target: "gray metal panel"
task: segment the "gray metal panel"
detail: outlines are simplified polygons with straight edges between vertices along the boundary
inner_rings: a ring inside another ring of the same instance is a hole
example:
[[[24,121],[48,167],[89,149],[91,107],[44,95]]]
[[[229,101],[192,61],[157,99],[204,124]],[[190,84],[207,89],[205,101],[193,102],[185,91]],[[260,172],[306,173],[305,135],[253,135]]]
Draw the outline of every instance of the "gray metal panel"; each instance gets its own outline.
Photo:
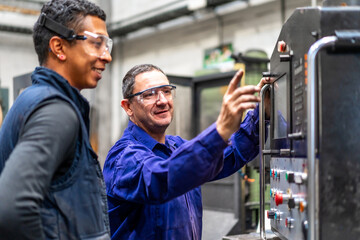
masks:
[[[305,201],[307,189],[306,182],[299,183],[289,182],[286,178],[286,174],[292,173],[299,176],[300,175],[306,176],[305,170],[306,170],[307,159],[293,158],[272,158],[270,163],[271,171],[275,171],[278,173],[274,176],[271,176],[271,190],[272,194],[271,198],[270,209],[280,214],[280,218],[271,219],[271,223],[272,229],[279,233],[279,236],[289,239],[304,239],[305,237],[302,227],[304,222],[307,218],[306,212],[301,212],[298,206],[294,208],[290,209],[288,205],[288,201],[284,200],[282,204],[276,205],[275,197],[275,193],[289,194],[293,198],[299,201]],[[291,226],[287,227],[285,223],[286,218],[290,218],[294,221]]]
[[[357,107],[360,101],[360,53],[356,54],[350,52],[348,53],[336,53],[332,54],[322,53],[321,58],[321,102],[320,133],[319,190],[320,201],[319,206],[320,235],[322,239],[358,239],[360,235],[360,190],[360,158],[359,153],[360,143],[359,139],[360,133],[359,121],[360,117],[360,108]]]

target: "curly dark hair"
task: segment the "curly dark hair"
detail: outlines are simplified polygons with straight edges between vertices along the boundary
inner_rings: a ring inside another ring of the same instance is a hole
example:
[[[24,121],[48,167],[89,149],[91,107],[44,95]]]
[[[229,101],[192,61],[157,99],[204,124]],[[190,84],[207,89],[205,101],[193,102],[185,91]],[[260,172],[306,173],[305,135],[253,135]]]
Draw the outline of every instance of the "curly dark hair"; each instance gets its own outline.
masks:
[[[142,65],[137,65],[130,69],[126,74],[123,79],[123,83],[122,88],[123,98],[129,98],[130,94],[131,95],[134,88],[135,78],[138,75],[145,72],[149,72],[155,70],[156,70],[164,74],[165,76],[165,73],[158,67],[154,65],[150,64],[140,64]]]
[[[82,21],[85,17],[89,15],[98,17],[104,21],[106,21],[106,15],[104,11],[99,7],[93,3],[86,0],[51,0],[43,5],[41,12],[46,14],[46,16],[70,29],[74,30],[76,33],[81,31]],[[49,42],[52,37],[58,35],[58,34],[54,32],[39,24],[39,17],[33,28],[33,39],[35,50],[38,56],[39,64],[43,65],[47,60],[49,49]]]

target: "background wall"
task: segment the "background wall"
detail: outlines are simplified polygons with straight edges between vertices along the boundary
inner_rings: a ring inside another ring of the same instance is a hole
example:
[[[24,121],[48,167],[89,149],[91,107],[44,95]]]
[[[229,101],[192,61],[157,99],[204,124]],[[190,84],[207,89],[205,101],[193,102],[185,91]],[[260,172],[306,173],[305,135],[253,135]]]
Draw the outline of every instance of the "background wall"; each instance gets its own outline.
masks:
[[[212,48],[224,43],[232,43],[236,52],[244,52],[250,49],[262,49],[270,56],[272,52],[284,19],[288,17],[296,7],[310,6],[311,0],[286,0],[284,14],[281,10],[282,0],[250,0],[248,1],[236,1],[209,9],[199,9],[190,15],[184,16],[150,27],[146,27],[122,36],[113,36],[114,46],[112,54],[113,62],[108,66],[103,78],[96,90],[86,90],[82,92],[89,100],[93,107],[95,120],[92,128],[96,132],[98,151],[102,164],[106,156],[108,150],[121,135],[127,124],[127,117],[119,105],[122,97],[121,90],[121,81],[126,71],[136,64],[145,63],[152,63],[162,68],[168,75],[193,76],[197,70],[202,68],[204,53],[205,49]],[[30,72],[38,65],[37,57],[34,51],[31,34],[13,31],[0,30],[0,63],[0,87],[9,89],[9,105],[13,103],[13,91],[12,86],[14,77]],[[116,25],[123,25],[141,18],[160,15],[164,10],[187,4],[187,0],[102,0],[104,1],[93,1],[98,4],[107,12],[109,29]],[[4,1],[0,2],[0,25],[31,29],[38,16],[42,0],[34,7],[35,1],[31,1],[32,5],[26,1]],[[22,10],[30,8],[35,10],[31,12],[17,11],[7,11],[1,8],[2,3],[24,2],[18,7]],[[182,135],[180,128],[172,127],[170,133]]]
[[[297,7],[308,6],[312,3],[308,0],[285,0],[285,16],[281,16],[281,0],[249,0],[248,2],[236,1],[216,9],[199,11],[198,15],[185,16],[165,24],[160,24],[154,27],[148,27],[121,37],[115,37],[115,42],[111,76],[112,82],[112,103],[111,141],[113,142],[121,136],[123,130],[126,126],[127,116],[119,107],[121,96],[121,80],[125,73],[134,65],[144,63],[152,63],[159,66],[167,73],[172,75],[193,76],[196,70],[202,69],[204,53],[205,49],[215,47],[223,43],[232,43],[236,52],[244,52],[250,49],[260,49],[266,51],[270,58],[283,22],[293,11]],[[115,22],[130,18],[134,15],[148,11],[153,8],[156,13],[156,7],[161,3],[165,5],[171,2],[181,2],[168,0],[154,1],[150,4],[142,4],[146,1],[133,1],[140,4],[144,8],[134,8],[131,2],[129,8],[119,8],[125,1],[112,1],[112,21]],[[181,132],[170,132],[181,136]]]

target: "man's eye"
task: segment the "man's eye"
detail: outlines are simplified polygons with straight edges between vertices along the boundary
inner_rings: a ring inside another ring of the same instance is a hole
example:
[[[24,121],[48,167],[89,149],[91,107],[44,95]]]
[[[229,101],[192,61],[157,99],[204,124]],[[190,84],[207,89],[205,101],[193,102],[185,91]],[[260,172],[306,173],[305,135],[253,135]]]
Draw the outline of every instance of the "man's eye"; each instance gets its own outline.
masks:
[[[94,42],[93,45],[97,48],[101,48],[102,44],[102,42],[100,41],[96,41],[98,42]]]
[[[162,92],[167,95],[170,95],[171,93],[171,89],[164,89]]]
[[[101,48],[102,44],[103,46],[103,41],[100,39],[95,39],[89,42],[94,46],[94,47],[98,49]]]
[[[143,98],[147,98],[145,99],[152,98],[154,95],[155,97],[155,92],[154,91],[151,91],[143,93]]]

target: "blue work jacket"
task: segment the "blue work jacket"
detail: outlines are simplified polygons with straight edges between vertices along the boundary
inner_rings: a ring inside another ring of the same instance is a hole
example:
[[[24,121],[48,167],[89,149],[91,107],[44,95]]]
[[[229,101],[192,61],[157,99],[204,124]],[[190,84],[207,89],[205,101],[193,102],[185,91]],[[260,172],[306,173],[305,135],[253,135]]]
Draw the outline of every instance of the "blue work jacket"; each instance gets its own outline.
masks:
[[[86,239],[99,239],[104,240],[109,239],[109,221],[107,213],[107,204],[101,168],[96,155],[93,151],[90,144],[88,135],[89,129],[89,105],[86,99],[61,76],[57,73],[49,69],[42,67],[37,67],[32,76],[33,85],[25,90],[16,100],[7,115],[0,131],[0,179],[6,170],[6,163],[12,152],[19,142],[19,138],[25,123],[29,117],[44,101],[52,99],[60,99],[71,104],[79,119],[81,128],[78,135],[77,146],[74,158],[69,169],[65,169],[65,173],[52,181],[46,193],[46,196],[42,196],[43,201],[38,203],[38,209],[41,219],[44,239],[67,239],[71,240]],[[35,208],[34,205],[25,206],[23,202],[28,203],[25,198],[32,198],[24,193],[18,193],[19,208]],[[36,166],[37,171],[46,171],[42,166]],[[29,175],[32,178],[35,174]],[[26,160],[31,161],[31,159],[23,159]],[[44,181],[42,178],[38,181]],[[26,151],[31,152],[27,148]]]
[[[258,108],[248,113],[239,130],[232,136],[229,144],[224,141],[218,133],[214,124],[190,141],[185,140],[178,136],[167,135],[164,145],[155,140],[142,129],[130,121],[122,137],[110,150],[105,162],[103,171],[107,190],[109,210],[110,228],[113,239],[130,240],[134,239],[159,240],[186,240],[191,239],[200,240],[202,231],[202,206],[200,185],[210,181],[226,177],[232,174],[257,155],[259,149],[258,140]]]

